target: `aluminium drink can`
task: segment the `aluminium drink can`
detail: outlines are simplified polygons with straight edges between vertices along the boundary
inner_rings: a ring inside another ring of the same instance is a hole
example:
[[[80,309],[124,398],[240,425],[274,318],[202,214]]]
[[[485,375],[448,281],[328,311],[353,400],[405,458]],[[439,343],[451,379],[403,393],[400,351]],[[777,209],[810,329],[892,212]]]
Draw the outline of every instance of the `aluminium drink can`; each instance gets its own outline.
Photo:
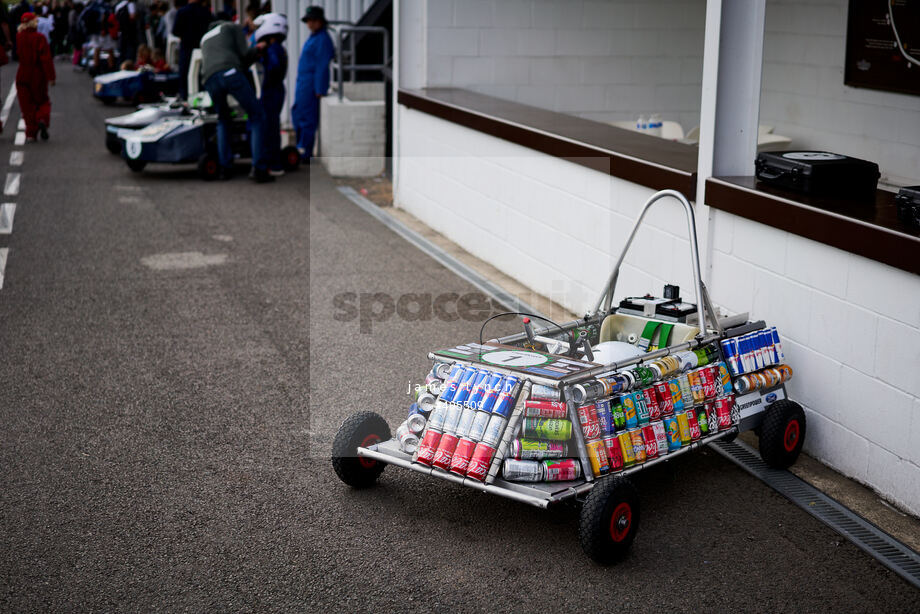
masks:
[[[675,377],[668,381],[669,388],[673,409],[672,414],[666,414],[672,416],[674,412],[678,412],[684,410],[684,404],[679,379],[679,377]]]
[[[611,434],[615,432],[615,428],[612,415],[610,398],[594,401],[595,411],[600,427],[601,437]]]
[[[471,440],[476,442],[481,441],[485,433],[487,427],[492,416],[491,412],[481,411],[477,411],[472,423],[468,431],[467,437]]]
[[[544,479],[549,482],[570,481],[578,479],[581,475],[581,465],[579,461],[574,459],[561,459],[557,460],[548,460],[542,461],[544,468]]]
[[[718,373],[718,366],[714,365],[710,365],[700,369],[700,374],[702,382],[703,388],[704,399],[708,400],[716,397],[721,389],[721,380]]]
[[[429,466],[432,464],[442,436],[440,432],[429,428],[425,433],[418,447],[415,461]]]
[[[542,463],[534,460],[526,460],[506,459],[503,464],[502,469],[502,477],[506,480],[510,481],[531,482],[538,482],[544,480],[545,468]]]
[[[610,468],[605,443],[601,440],[595,440],[586,442],[587,455],[592,469],[593,475],[597,477],[609,472]]]
[[[454,368],[460,367],[460,365],[441,362],[435,362],[430,371],[430,375],[441,380],[448,380]]]
[[[455,364],[451,367],[448,378],[446,378],[440,394],[440,399],[446,402],[450,402],[456,393],[466,370],[466,368],[459,364]]]
[[[692,408],[686,412],[691,439],[695,442],[701,438],[701,429],[698,421],[697,412],[697,408]]]
[[[499,414],[492,414],[482,438],[482,442],[496,449],[500,442],[506,426],[508,422],[507,418]]]
[[[618,437],[615,435],[608,435],[602,440],[606,449],[610,470],[613,472],[619,471],[623,469],[623,462],[622,451],[620,447]]]
[[[523,460],[538,460],[560,458],[565,458],[568,453],[568,447],[566,443],[562,442],[538,440],[538,439],[517,439],[511,443],[510,456],[516,459]]]
[[[397,430],[397,439],[400,449],[407,454],[414,454],[417,450],[419,446],[419,440],[418,435],[407,430],[401,433]]]
[[[670,390],[670,386],[668,382],[659,382],[654,385],[654,389],[657,397],[661,416],[672,415],[674,411],[673,401]]]
[[[626,429],[631,429],[638,426],[638,420],[634,393],[627,393],[620,396],[620,398],[624,414],[624,425]]]
[[[702,436],[707,436],[709,433],[709,422],[708,418],[709,408],[712,402],[706,402],[703,406],[696,408],[697,420],[699,427]]]
[[[480,481],[484,481],[489,470],[491,462],[496,450],[495,448],[480,441],[475,447],[468,466],[466,477]]]
[[[513,409],[517,392],[516,388],[519,378],[510,374],[502,380],[501,386],[501,390],[491,410],[493,414],[501,415],[507,419],[509,417]]]
[[[649,414],[648,405],[643,391],[640,390],[633,393],[632,394],[634,401],[638,426],[643,426],[649,423]]]
[[[415,403],[419,410],[426,414],[431,412],[434,408],[437,402],[437,398],[433,393],[425,391],[427,392],[421,392],[418,396]]]
[[[651,459],[657,457],[659,453],[658,450],[657,437],[653,426],[650,424],[641,428],[642,437],[645,444],[645,447],[647,459]]]
[[[643,463],[646,459],[646,449],[641,430],[639,428],[628,431],[631,439],[633,449],[633,453],[636,463]]]
[[[632,440],[631,431],[622,431],[617,437],[621,450],[621,455],[623,459],[624,467],[628,467],[634,465],[636,461]]]
[[[524,437],[529,438],[535,438],[556,441],[565,441],[571,438],[573,429],[571,421],[559,419],[524,418],[522,432]]]
[[[422,433],[427,423],[425,416],[421,414],[416,413],[410,414],[405,422],[408,426],[408,430],[418,435]]]
[[[691,385],[690,386],[689,373],[682,373],[678,377],[678,382],[683,402],[683,407],[686,409],[694,404]]]
[[[731,394],[732,390],[731,376],[725,363],[723,362],[718,362],[719,376],[719,381],[721,385],[721,394]]]
[[[612,421],[615,431],[622,430],[626,424],[626,420],[622,400],[620,396],[616,396],[610,398]],[[612,435],[614,431],[610,431]]]
[[[458,403],[450,403],[447,407],[446,415],[443,422],[442,430],[446,433],[456,434],[462,415],[464,411],[464,407]]]
[[[434,467],[447,471],[455,449],[460,439],[449,433],[445,433],[441,436],[439,444],[431,464]]]
[[[449,408],[451,404],[449,403],[438,401],[434,409],[430,414],[428,420],[428,428],[443,432]]]
[[[463,409],[455,431],[456,435],[461,438],[468,438],[474,420],[478,412],[475,408],[468,406]]]
[[[707,425],[709,434],[716,434],[719,430],[718,415],[715,406],[715,401],[708,403],[704,406],[706,414]]]
[[[441,393],[444,384],[441,379],[439,379],[434,376],[430,374],[426,377],[424,390],[430,393],[436,397]]]
[[[475,410],[480,404],[483,398],[488,391],[487,387],[492,375],[488,370],[481,369],[477,375],[475,382],[471,390],[469,395],[464,403],[464,407],[468,407]]]
[[[469,395],[478,378],[484,375],[480,370],[472,367],[465,368],[459,384],[453,397],[450,401],[462,407]]]
[[[657,396],[656,390],[654,386],[649,386],[642,391],[645,398],[646,404],[648,409],[649,421],[660,419],[661,415],[661,412]]]
[[[682,441],[680,435],[679,423],[677,417],[682,413],[678,413],[673,416],[666,417],[663,421],[665,429],[667,441],[667,447],[669,452],[673,452],[680,449],[682,445]]]
[[[687,374],[691,390],[691,395],[694,405],[702,403],[705,399],[703,388],[703,382],[699,371],[693,371]]]
[[[691,409],[680,413],[676,414],[677,421],[679,429],[679,433],[681,445],[688,445],[692,440],[690,432],[689,423],[687,414],[693,410]]]
[[[485,393],[477,407],[481,411],[490,412],[495,404],[501,391],[502,383],[503,379],[501,375],[497,374],[493,374],[489,379],[487,384]]]
[[[655,436],[658,454],[660,456],[666,455],[669,451],[669,445],[665,426],[663,421],[657,421],[651,424]]]
[[[715,412],[719,431],[726,430],[732,426],[732,418],[731,414],[734,403],[734,397],[730,395],[728,396],[719,398],[714,401]]]
[[[578,411],[579,420],[585,441],[590,441],[599,439],[601,435],[601,430],[594,404],[579,406]]]
[[[559,401],[561,398],[561,390],[546,385],[534,384],[531,389],[530,398],[536,400],[540,400]]]
[[[523,416],[528,417],[553,418],[564,419],[567,415],[567,408],[565,403],[559,402],[525,400]]]
[[[457,444],[452,456],[449,467],[449,472],[462,476],[466,474],[476,443],[463,437]]]

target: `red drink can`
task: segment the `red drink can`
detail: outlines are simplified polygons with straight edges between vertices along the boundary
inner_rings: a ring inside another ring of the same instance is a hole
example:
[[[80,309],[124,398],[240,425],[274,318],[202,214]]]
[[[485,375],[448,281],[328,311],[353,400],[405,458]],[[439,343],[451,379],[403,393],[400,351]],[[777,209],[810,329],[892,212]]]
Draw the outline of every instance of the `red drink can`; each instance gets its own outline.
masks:
[[[606,437],[602,440],[606,448],[610,468],[611,472],[619,471],[623,469],[624,463],[618,437],[615,435],[611,435]]]
[[[479,481],[484,481],[488,473],[496,448],[481,442],[475,445],[467,471],[466,476]]]
[[[695,410],[691,409],[686,412],[688,424],[691,440],[695,441],[701,439],[701,430]]]
[[[647,459],[650,459],[658,456],[659,452],[658,447],[657,437],[654,430],[654,428],[651,424],[640,428],[645,446]]]
[[[649,387],[644,389],[643,392],[648,410],[649,421],[657,420],[661,418],[661,411],[656,390],[654,386]]]
[[[730,395],[715,400],[713,404],[715,408],[716,417],[719,431],[726,430],[732,426],[732,418],[731,413],[734,402],[734,395]]]
[[[431,465],[434,467],[447,471],[449,467],[454,451],[459,441],[456,436],[445,432],[441,437],[438,447]]]
[[[661,417],[673,415],[674,409],[673,401],[671,393],[669,382],[660,382],[653,385],[659,402],[660,411]]]
[[[721,387],[721,379],[718,373],[718,366],[714,365],[703,367],[700,371],[703,389],[704,398],[708,400],[716,397]]]
[[[429,428],[426,432],[418,447],[415,460],[420,463],[430,466],[432,464],[442,436],[440,432]]]
[[[599,439],[601,435],[601,430],[599,421],[597,417],[595,406],[592,404],[582,406],[578,408],[579,419],[582,429],[585,441],[591,441]]]
[[[462,476],[466,474],[476,443],[469,439],[464,438],[460,440],[455,449],[452,456],[449,467],[449,472]]]
[[[651,424],[654,432],[658,450],[658,455],[662,456],[668,453],[669,449],[666,430],[663,421],[657,421]]]
[[[527,400],[524,407],[524,416],[529,417],[565,419],[567,415],[567,407],[565,402],[551,401]]]

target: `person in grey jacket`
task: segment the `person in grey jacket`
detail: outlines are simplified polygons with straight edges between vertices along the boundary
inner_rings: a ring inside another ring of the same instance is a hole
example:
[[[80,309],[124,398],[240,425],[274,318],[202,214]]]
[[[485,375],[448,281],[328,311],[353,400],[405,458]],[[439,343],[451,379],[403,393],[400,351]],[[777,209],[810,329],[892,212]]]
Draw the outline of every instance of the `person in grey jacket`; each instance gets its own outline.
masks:
[[[250,48],[247,43],[242,28],[230,22],[219,21],[212,24],[201,40],[202,66],[202,76],[205,86],[218,112],[217,140],[221,179],[228,179],[232,174],[231,130],[230,126],[231,118],[227,97],[231,94],[247,113],[251,135],[252,167],[250,177],[259,183],[271,182],[275,178],[268,173],[264,152],[265,114],[245,73],[264,47],[264,42]]]

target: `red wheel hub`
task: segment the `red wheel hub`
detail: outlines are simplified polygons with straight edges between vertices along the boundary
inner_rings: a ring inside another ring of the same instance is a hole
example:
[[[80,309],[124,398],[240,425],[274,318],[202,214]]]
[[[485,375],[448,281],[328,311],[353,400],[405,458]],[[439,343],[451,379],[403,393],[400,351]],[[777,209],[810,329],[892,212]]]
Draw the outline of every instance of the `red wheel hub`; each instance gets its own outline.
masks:
[[[299,160],[299,152],[291,151],[288,155],[288,163],[291,168],[295,168],[298,164]]]
[[[800,434],[800,426],[798,420],[790,420],[785,429],[783,440],[784,449],[788,452],[792,452],[795,448],[799,440]]]
[[[380,438],[377,434],[373,433],[366,436],[362,441],[359,447],[365,448],[378,443],[382,440]],[[359,461],[363,467],[370,469],[374,467],[377,463],[376,460],[358,456]]]
[[[632,512],[630,504],[622,502],[615,508],[611,517],[610,528],[610,533],[611,537],[614,542],[620,542],[624,540],[629,533],[631,526]]]
[[[217,172],[217,163],[214,161],[208,161],[206,165],[206,172],[210,175],[215,175]]]

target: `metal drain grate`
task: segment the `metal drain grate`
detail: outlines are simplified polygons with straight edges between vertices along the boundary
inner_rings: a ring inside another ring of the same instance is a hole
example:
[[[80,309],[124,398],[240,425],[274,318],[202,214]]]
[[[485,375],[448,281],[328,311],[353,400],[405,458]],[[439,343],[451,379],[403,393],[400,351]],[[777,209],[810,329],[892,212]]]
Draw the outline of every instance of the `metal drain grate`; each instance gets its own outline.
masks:
[[[742,442],[737,441],[731,442],[719,441],[709,445],[717,452],[740,466],[813,516],[844,536],[851,542],[916,587],[920,588],[920,555],[837,501],[813,487],[788,471],[774,469],[765,464],[756,451]]]

